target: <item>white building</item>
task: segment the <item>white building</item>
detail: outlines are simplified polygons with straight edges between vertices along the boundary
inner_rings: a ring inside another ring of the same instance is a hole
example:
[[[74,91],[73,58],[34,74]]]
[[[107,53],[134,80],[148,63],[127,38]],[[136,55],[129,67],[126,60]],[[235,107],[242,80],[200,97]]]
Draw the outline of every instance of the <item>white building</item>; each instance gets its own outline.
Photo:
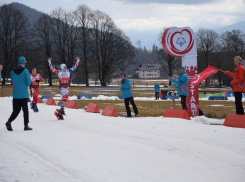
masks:
[[[135,73],[137,73],[140,79],[141,78],[148,78],[146,79],[153,78],[160,78],[160,73],[161,65],[156,63],[157,64],[150,63],[152,64],[142,64],[137,68],[135,69]]]

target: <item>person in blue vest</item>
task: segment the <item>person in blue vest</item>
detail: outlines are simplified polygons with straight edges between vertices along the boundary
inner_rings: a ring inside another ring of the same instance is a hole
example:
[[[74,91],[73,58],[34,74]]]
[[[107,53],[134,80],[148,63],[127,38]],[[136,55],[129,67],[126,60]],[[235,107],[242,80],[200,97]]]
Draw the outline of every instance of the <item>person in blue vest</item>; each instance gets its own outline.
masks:
[[[136,104],[135,106],[132,90],[132,85],[130,79],[127,78],[125,73],[122,73],[121,76],[121,85],[119,87],[122,92],[124,100],[127,113],[127,116],[125,117],[131,117],[131,111],[129,107],[129,102],[130,102],[132,106],[136,117],[138,116],[138,110]]]
[[[28,88],[31,84],[30,74],[28,70],[25,67],[26,61],[25,57],[20,57],[18,61],[18,66],[13,69],[11,73],[11,79],[13,91],[13,111],[10,117],[6,123],[6,127],[8,131],[13,131],[11,124],[12,120],[13,122],[19,114],[22,108],[23,111],[24,119],[24,130],[31,130],[33,129],[28,126],[29,121],[28,104],[29,93]]]
[[[159,95],[160,87],[158,83],[155,83],[155,87],[154,85],[155,91],[155,97],[156,99],[154,100],[159,100]]]
[[[177,84],[178,88],[178,94],[181,98],[181,102],[183,110],[187,110],[186,102],[186,98],[189,94],[189,79],[184,66],[182,66],[178,68],[179,75],[180,75],[178,80],[172,79],[174,78],[169,77],[169,80],[174,83]]]

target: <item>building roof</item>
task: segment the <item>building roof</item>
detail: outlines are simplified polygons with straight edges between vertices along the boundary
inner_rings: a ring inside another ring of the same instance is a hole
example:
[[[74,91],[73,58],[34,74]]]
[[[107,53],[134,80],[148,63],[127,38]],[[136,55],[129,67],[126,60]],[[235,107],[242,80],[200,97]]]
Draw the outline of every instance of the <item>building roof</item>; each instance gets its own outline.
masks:
[[[136,67],[135,71],[147,71],[156,70],[160,70],[161,69],[161,65],[157,63],[151,63],[149,64],[141,64],[137,69]]]

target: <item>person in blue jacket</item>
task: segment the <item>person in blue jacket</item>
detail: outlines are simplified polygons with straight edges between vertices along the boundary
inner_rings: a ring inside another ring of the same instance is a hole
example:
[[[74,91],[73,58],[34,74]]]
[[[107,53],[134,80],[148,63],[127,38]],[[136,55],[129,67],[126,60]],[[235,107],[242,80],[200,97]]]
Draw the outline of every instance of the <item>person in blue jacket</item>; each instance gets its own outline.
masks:
[[[154,100],[159,100],[159,95],[160,87],[158,83],[155,83],[155,87],[154,85],[155,91],[155,95],[156,99]]]
[[[1,72],[3,67],[4,66],[0,65],[0,83],[1,81]]]
[[[29,93],[28,88],[31,84],[30,74],[28,70],[25,67],[26,61],[25,57],[20,57],[18,61],[19,62],[18,66],[13,69],[11,73],[11,79],[13,91],[13,111],[10,117],[6,123],[6,127],[8,131],[13,131],[11,124],[12,120],[13,122],[19,114],[22,108],[24,116],[24,130],[31,130],[33,129],[28,126],[29,121],[28,104]]]
[[[122,91],[124,100],[127,113],[127,116],[125,117],[131,117],[131,111],[129,107],[129,100],[132,106],[136,117],[138,116],[138,110],[136,105],[135,105],[133,96],[132,89],[131,81],[127,78],[125,73],[122,73],[121,76],[121,85],[119,86],[121,91]]]
[[[186,98],[189,94],[189,79],[184,66],[180,66],[182,67],[178,68],[179,75],[180,75],[178,80],[176,80],[170,77],[169,78],[170,81],[178,85],[178,94],[181,98],[181,102],[183,110],[187,110],[186,102]]]

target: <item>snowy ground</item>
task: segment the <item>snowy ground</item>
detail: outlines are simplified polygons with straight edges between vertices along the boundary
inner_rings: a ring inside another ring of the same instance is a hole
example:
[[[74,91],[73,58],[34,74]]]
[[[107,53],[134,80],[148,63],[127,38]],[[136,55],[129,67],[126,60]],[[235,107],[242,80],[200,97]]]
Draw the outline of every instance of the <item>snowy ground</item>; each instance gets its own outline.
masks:
[[[12,132],[7,131],[4,125],[11,113],[12,105],[11,103],[12,97],[0,98],[0,119],[1,123],[0,130],[0,181],[37,182],[68,182],[72,181],[91,182],[216,182],[220,181],[225,182],[244,182],[245,176],[245,129],[225,127],[221,125],[209,125],[215,122],[220,123],[224,121],[218,120],[212,120],[202,117],[194,119],[190,121],[179,119],[158,117],[152,118],[122,118],[106,117],[99,114],[88,113],[83,110],[78,110],[66,109],[67,115],[63,121],[58,121],[55,117],[53,113],[56,107],[43,104],[39,104],[40,113],[36,113],[30,112],[30,125],[35,130],[31,131],[23,131],[23,119],[22,112],[19,116],[12,124],[14,131]]]

